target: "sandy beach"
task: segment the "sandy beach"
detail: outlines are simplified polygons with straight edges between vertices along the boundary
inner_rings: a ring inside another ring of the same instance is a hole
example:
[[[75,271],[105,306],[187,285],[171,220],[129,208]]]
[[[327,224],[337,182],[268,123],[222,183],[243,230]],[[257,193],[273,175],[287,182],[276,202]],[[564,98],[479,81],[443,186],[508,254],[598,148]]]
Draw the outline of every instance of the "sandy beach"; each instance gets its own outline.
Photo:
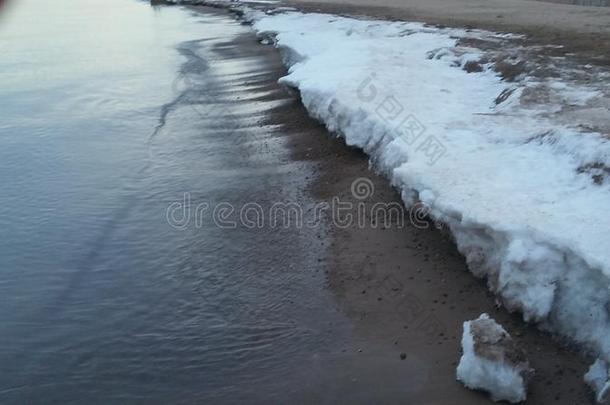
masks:
[[[357,335],[333,361],[331,383],[314,385],[299,394],[308,399],[314,398],[323,402],[349,401],[355,403],[393,403],[406,400],[420,404],[458,404],[491,403],[487,395],[465,389],[455,378],[455,368],[460,355],[460,341],[463,322],[486,311],[498,320],[527,352],[537,373],[531,385],[528,404],[569,404],[590,402],[591,395],[581,379],[590,361],[576,348],[568,345],[522,321],[520,316],[499,308],[483,281],[474,277],[467,269],[465,262],[444,230],[429,223],[397,220],[377,226],[359,226],[339,227],[326,217],[326,225],[330,230],[324,265],[328,287],[334,295],[341,312],[352,321]],[[387,179],[374,173],[365,154],[347,145],[309,117],[294,91],[290,90],[296,100],[283,121],[288,128],[301,130],[299,136],[290,137],[290,147],[293,160],[307,162],[317,169],[314,181],[306,190],[315,201],[330,203],[334,197],[353,204],[363,203],[352,192],[353,181],[364,178],[371,182],[373,190],[365,201],[368,212],[374,204],[402,204],[399,194],[388,183]],[[315,4],[303,8],[346,14],[351,12],[386,17],[380,9]],[[266,54],[280,77],[287,73],[278,54]],[[375,220],[367,216],[366,224],[374,224]],[[209,9],[197,8],[204,13]],[[263,45],[249,44],[254,48]]]
[[[527,400],[527,404],[595,404],[594,392],[582,381],[591,363],[603,395],[610,361],[610,141],[610,8],[517,0],[361,0],[253,2],[188,0],[66,0],[59,6],[35,0],[19,0],[2,9],[0,57],[2,115],[0,155],[3,176],[0,197],[0,325],[0,403],[392,404],[489,405],[499,386],[505,399]],[[480,340],[462,332],[485,312],[505,328],[478,326]]]

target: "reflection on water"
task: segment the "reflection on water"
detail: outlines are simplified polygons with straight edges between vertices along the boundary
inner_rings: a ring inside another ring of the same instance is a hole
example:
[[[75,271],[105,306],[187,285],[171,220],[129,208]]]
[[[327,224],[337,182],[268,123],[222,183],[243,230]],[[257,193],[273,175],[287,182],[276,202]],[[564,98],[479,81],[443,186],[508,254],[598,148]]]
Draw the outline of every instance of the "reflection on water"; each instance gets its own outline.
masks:
[[[248,31],[222,14],[198,15],[177,7],[151,8],[146,3],[129,0],[64,0],[60,2],[22,0],[7,7],[0,21],[0,105],[0,238],[0,403],[19,403],[145,400],[163,402],[269,398],[278,400],[317,375],[316,354],[331,350],[342,337],[336,324],[331,337],[328,324],[336,321],[327,309],[333,305],[324,292],[322,275],[316,275],[323,248],[316,237],[287,230],[172,229],[165,221],[165,207],[187,192],[206,200],[244,201],[251,197],[284,199],[285,178],[278,166],[279,145],[273,158],[247,160],[257,154],[229,141],[225,128],[228,117],[243,117],[245,136],[264,137],[270,132],[256,122],[281,101],[269,96],[268,86],[277,79],[255,54],[232,53],[229,40]],[[259,91],[265,101],[240,106],[222,98]],[[176,80],[189,75],[188,87],[176,89]]]

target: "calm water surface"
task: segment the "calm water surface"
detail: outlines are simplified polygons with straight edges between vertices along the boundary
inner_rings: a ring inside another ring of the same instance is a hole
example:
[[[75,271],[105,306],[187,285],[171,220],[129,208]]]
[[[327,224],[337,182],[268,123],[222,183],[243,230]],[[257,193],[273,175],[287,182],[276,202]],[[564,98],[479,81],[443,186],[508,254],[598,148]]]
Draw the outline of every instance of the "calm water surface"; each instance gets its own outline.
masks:
[[[195,202],[236,201],[289,198],[287,154],[279,143],[269,146],[275,154],[258,154],[224,138],[227,118],[205,96],[218,78],[255,77],[258,61],[253,57],[212,56],[211,48],[230,50],[230,40],[249,31],[223,14],[202,15],[176,7],[155,8],[134,0],[12,0],[0,16],[0,382],[0,403],[218,402],[284,400],[307,385],[315,387],[325,368],[318,358],[337,349],[342,337],[331,297],[325,292],[319,263],[325,250],[315,235],[291,230],[225,230],[210,226],[176,229],[166,224],[166,207],[188,192]],[[274,105],[238,106],[228,103],[221,111],[233,110],[231,117],[258,117]],[[259,128],[250,135],[264,136],[265,128]]]

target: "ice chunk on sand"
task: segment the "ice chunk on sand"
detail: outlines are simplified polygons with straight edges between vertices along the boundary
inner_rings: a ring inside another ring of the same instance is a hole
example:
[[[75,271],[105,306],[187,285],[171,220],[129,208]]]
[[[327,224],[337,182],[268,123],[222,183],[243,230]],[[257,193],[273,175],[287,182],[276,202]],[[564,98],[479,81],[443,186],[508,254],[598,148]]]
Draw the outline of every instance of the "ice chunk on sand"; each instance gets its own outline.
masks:
[[[591,387],[596,394],[596,400],[600,403],[610,404],[610,367],[604,360],[598,359],[589,369],[589,370],[584,377],[585,382]]]
[[[489,392],[494,401],[504,400],[514,403],[524,401],[526,397],[527,384],[533,373],[524,354],[517,346],[505,329],[484,313],[478,319],[464,322],[464,328],[462,340],[463,355],[457,368],[457,379],[470,389],[479,389]]]

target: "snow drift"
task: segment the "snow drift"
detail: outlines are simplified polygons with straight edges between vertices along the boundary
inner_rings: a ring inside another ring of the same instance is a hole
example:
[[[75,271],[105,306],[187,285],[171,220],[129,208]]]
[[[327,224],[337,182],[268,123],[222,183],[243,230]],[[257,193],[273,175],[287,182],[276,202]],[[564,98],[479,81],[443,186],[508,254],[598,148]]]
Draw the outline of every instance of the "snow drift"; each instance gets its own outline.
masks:
[[[543,79],[523,77],[510,83],[502,79],[479,49],[457,44],[465,40],[500,41],[509,36],[487,32],[433,28],[417,23],[387,22],[294,12],[272,13],[244,11],[261,37],[271,38],[283,54],[290,73],[280,81],[300,90],[302,100],[310,114],[344,137],[348,144],[362,148],[400,191],[407,206],[421,200],[429,208],[430,216],[447,224],[474,275],[487,278],[490,287],[510,310],[520,310],[527,321],[532,321],[592,348],[610,362],[610,213],[610,194],[605,178],[610,171],[610,146],[602,134],[581,122],[561,123],[556,114],[566,108],[587,107],[591,101],[603,97],[604,89],[547,79],[544,102],[533,102]]]

